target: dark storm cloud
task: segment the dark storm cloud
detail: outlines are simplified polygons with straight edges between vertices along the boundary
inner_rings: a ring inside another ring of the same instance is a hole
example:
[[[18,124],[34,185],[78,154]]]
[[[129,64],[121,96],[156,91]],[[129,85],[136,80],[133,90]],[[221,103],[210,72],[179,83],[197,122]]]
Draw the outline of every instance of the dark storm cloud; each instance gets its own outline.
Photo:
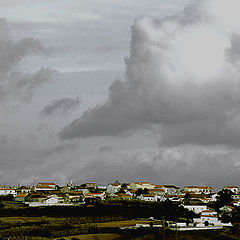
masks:
[[[186,146],[175,148],[166,148],[144,151],[128,152],[127,154],[122,152],[103,153],[96,159],[89,160],[87,164],[78,173],[82,179],[86,179],[88,181],[106,182],[118,180],[122,182],[141,181],[149,181],[156,184],[175,184],[180,186],[205,184],[220,187],[227,184],[233,184],[237,182],[239,171],[239,151],[228,151],[208,148]],[[221,176],[224,171],[224,177]],[[222,181],[218,181],[220,177]]]
[[[42,116],[46,116],[53,115],[59,113],[64,114],[70,111],[75,108],[79,105],[81,101],[77,98],[73,99],[74,98],[65,98],[61,99],[56,99],[51,102],[46,106],[44,107],[40,113]]]
[[[27,74],[22,72],[19,65],[23,59],[29,56],[39,54],[44,54],[45,50],[39,41],[32,38],[24,38],[19,40],[13,41],[11,33],[11,25],[4,19],[0,19],[0,86],[1,98],[12,96],[10,97],[20,96],[24,99],[27,100],[31,98],[32,92],[34,89],[50,79],[57,72],[46,68],[41,69],[35,73],[31,74]]]
[[[75,151],[77,149],[79,149],[79,146],[75,144],[69,143],[61,143],[58,145],[53,147],[40,150],[39,150],[35,152],[36,156],[40,157],[41,158],[47,158],[51,157],[55,155],[59,155],[65,152],[70,151],[68,152]]]
[[[225,29],[226,25],[222,25],[223,30],[218,28],[220,21],[215,15],[220,14],[215,12],[216,6],[223,3],[215,1],[205,1],[201,3],[193,0],[184,10],[182,14],[160,20],[154,20],[146,17],[136,20],[132,28],[132,35],[130,55],[126,60],[126,78],[124,82],[116,81],[109,89],[109,96],[106,103],[89,110],[80,117],[64,128],[60,134],[63,139],[94,136],[114,136],[131,129],[144,128],[154,125],[158,125],[162,133],[162,144],[177,144],[192,143],[208,145],[222,144],[240,146],[240,126],[239,122],[240,116],[240,81],[239,77],[240,69],[237,44],[238,40],[239,29],[235,26],[233,30]],[[228,23],[229,14],[222,20]]]

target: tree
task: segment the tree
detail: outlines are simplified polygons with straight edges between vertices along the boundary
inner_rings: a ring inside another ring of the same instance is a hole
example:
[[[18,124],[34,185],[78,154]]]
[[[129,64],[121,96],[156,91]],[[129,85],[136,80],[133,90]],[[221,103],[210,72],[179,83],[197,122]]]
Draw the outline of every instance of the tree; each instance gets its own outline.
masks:
[[[146,188],[142,189],[137,189],[136,194],[136,196],[140,196],[142,194],[148,194],[149,192],[150,191]]]
[[[127,188],[127,183],[122,183],[121,188]]]
[[[119,188],[121,189],[117,192],[120,193],[125,193],[124,189],[123,188]]]
[[[233,201],[232,194],[233,194],[231,190],[225,189],[222,190],[218,192],[218,196],[216,197],[217,201],[215,203],[215,208],[218,209],[226,205],[232,204],[230,203]]]
[[[186,193],[184,197],[184,204],[189,204],[189,203],[191,199],[191,197],[190,193]]]
[[[238,207],[234,209],[231,214],[231,222],[236,223],[240,223],[240,207]],[[240,230],[240,224],[238,224],[239,228]]]

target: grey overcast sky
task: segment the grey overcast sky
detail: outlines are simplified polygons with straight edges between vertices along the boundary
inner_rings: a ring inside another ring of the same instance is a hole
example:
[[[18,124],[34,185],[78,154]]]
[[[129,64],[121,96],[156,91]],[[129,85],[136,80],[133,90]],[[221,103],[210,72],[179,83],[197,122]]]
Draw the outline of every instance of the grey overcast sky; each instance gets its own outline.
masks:
[[[145,180],[157,184],[198,185],[207,184],[219,188],[225,185],[238,185],[240,167],[240,19],[238,11],[240,4],[237,0],[82,0],[0,0],[0,164],[0,184],[34,184],[39,181],[55,181],[60,184],[64,184],[70,179],[76,183],[92,181],[102,184],[118,180],[124,182]]]

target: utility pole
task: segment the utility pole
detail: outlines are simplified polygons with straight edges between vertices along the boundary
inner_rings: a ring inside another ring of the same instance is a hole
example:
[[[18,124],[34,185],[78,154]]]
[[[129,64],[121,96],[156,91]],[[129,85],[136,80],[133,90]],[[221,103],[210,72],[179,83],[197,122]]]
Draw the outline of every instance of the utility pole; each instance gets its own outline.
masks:
[[[164,234],[165,223],[164,216],[162,216],[162,240],[164,240],[165,237]]]
[[[175,216],[176,227],[175,236],[175,240],[177,240],[178,236],[177,235],[177,226],[178,228],[177,223],[177,217]]]

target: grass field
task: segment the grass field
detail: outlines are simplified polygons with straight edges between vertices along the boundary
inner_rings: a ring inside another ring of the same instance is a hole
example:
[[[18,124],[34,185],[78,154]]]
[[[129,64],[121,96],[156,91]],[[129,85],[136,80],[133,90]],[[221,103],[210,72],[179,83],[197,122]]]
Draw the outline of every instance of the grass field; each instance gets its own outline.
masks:
[[[0,217],[0,235],[3,236],[3,239],[9,239],[6,237],[10,236],[14,238],[19,237],[23,237],[27,236],[31,239],[35,239],[35,237],[41,237],[47,239],[51,238],[57,239],[61,238],[70,239],[74,238],[90,240],[101,240],[122,239],[115,228],[122,227],[134,226],[137,224],[149,224],[152,222],[149,220],[124,220],[120,221],[98,222],[94,222],[95,218],[93,217],[85,219],[82,219],[82,217],[48,217],[44,216],[40,217],[32,217],[20,216],[18,217]],[[154,223],[159,224],[159,221]],[[87,223],[86,220],[90,220]]]
[[[35,223],[39,222],[40,223],[44,221],[53,222],[58,223],[56,222],[61,222],[67,219],[63,218],[45,217],[26,217],[22,216],[24,217],[0,217],[0,223],[6,223],[4,224],[11,223]],[[96,227],[102,228],[107,227],[121,227],[134,226],[137,224],[150,224],[151,222],[154,224],[159,224],[159,222],[155,221],[153,222],[149,220],[124,220],[120,221],[103,222],[99,223],[91,223],[87,225],[93,225]],[[79,226],[77,225],[83,224],[77,222],[77,219],[74,219],[74,225]]]
[[[117,228],[132,226],[138,224],[160,224],[160,221],[142,220],[137,219],[133,220],[129,220],[102,222],[96,222],[92,221],[86,222],[86,220],[97,220],[93,217],[87,219],[80,217],[48,217],[44,216],[38,217],[29,217],[23,216],[21,217],[0,217],[0,239],[6,240],[9,239],[25,239],[34,240],[61,239],[70,240],[74,239],[85,240],[149,240],[155,240],[157,239],[162,240],[162,231],[158,229],[152,228],[126,229],[122,230]],[[178,240],[219,240],[221,235],[221,240],[231,240],[239,239],[239,234],[231,231],[225,232],[225,230],[217,232],[215,231],[207,232],[187,232],[177,233]],[[172,240],[176,240],[176,233],[169,231],[165,231],[165,239]]]
[[[66,240],[71,240],[72,238],[76,238],[80,240],[113,240],[118,239],[122,236],[118,234],[86,234],[88,235],[84,235],[68,236],[63,238]],[[55,240],[58,239],[60,238],[55,238]]]
[[[41,217],[21,217],[17,216],[19,217],[0,217],[0,222],[3,223],[8,223],[17,222],[21,223],[36,222],[40,222],[44,219]]]
[[[103,228],[106,227],[122,227],[135,226],[137,224],[150,224],[152,222],[154,224],[160,224],[159,222],[155,221],[153,222],[149,220],[124,220],[122,221],[117,221],[109,222],[97,223],[93,224],[97,227]]]

